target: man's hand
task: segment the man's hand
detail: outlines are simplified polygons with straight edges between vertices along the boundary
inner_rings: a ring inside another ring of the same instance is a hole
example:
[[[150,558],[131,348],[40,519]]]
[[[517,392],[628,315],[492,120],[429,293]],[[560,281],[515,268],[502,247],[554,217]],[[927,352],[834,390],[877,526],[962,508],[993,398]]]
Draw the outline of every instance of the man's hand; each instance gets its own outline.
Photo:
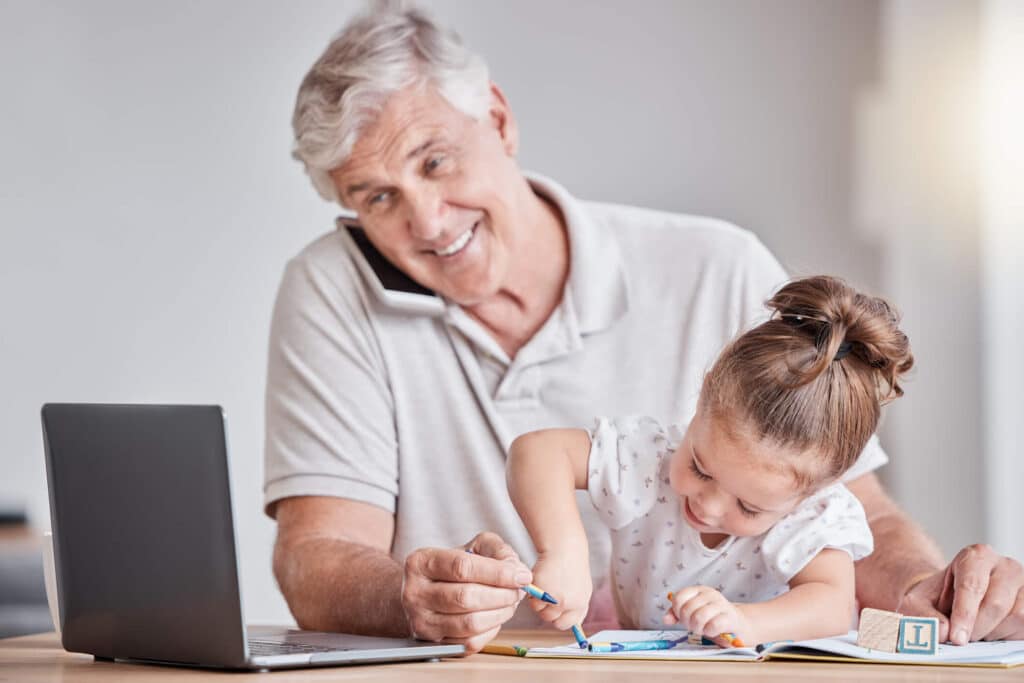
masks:
[[[464,547],[452,549],[422,548],[412,552],[405,561],[402,600],[414,637],[428,641],[463,644],[469,653],[476,652],[496,636],[501,626],[512,617],[524,593],[519,588],[532,582],[532,573],[520,560],[514,550],[495,533],[485,532],[478,535]]]
[[[1018,560],[998,555],[989,545],[972,545],[961,550],[947,567],[912,585],[906,593],[897,609],[903,614],[938,617],[940,624],[939,640],[961,645],[978,640],[1011,640],[1024,639],[1024,569]]]

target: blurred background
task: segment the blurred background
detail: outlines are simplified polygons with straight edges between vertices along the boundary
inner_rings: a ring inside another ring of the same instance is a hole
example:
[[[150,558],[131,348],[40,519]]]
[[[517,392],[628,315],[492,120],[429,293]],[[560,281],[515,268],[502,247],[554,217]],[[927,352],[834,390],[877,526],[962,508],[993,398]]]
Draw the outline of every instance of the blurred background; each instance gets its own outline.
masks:
[[[1024,408],[1024,277],[1017,266],[1024,250],[1024,7],[1018,0],[795,0],[753,1],[422,1],[484,56],[519,118],[523,167],[551,175],[581,197],[722,217],[756,232],[793,274],[835,273],[898,304],[918,362],[906,396],[890,408],[881,435],[892,461],[881,473],[898,501],[937,538],[948,557],[967,543],[984,542],[1024,559],[1024,467],[1017,428]],[[38,538],[50,526],[38,409],[46,401],[220,403],[227,411],[247,620],[290,623],[269,566],[275,526],[261,511],[263,413],[266,342],[273,299],[283,266],[304,244],[331,228],[336,209],[320,200],[290,155],[290,113],[299,81],[331,37],[362,3],[347,1],[149,2],[0,2],[0,495],[0,636],[48,630]]]

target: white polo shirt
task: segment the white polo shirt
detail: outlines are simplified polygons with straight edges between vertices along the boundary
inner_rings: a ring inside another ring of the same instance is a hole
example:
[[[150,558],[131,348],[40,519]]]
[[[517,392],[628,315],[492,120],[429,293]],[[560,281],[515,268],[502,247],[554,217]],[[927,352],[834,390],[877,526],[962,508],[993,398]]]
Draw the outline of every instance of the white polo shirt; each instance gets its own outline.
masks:
[[[508,498],[505,481],[506,452],[513,438],[527,431],[550,427],[588,428],[596,415],[646,414],[665,424],[688,421],[694,413],[703,375],[726,343],[740,331],[768,317],[763,302],[787,279],[783,269],[753,234],[718,220],[577,200],[550,179],[530,175],[534,190],[558,204],[568,225],[570,269],[562,304],[511,361],[491,336],[458,306],[429,293],[390,295],[377,283],[350,232],[343,227],[314,241],[288,263],[278,294],[271,329],[266,402],[265,503],[271,516],[275,501],[297,495],[337,496],[373,504],[395,514],[395,534],[390,554],[400,563],[412,549],[428,546],[452,547],[466,542],[481,530],[495,531],[511,544],[529,566],[536,560],[533,544]],[[577,496],[591,543],[591,566],[596,588],[608,576],[610,542],[584,491]],[[874,438],[846,479],[874,470],[888,460]]]

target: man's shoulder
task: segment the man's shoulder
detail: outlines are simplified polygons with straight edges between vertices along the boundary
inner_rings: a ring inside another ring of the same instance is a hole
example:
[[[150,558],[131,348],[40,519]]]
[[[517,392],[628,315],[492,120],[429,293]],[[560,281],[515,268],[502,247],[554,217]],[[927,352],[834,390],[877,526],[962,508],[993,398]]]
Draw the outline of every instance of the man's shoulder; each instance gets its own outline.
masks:
[[[680,269],[703,270],[710,268],[720,272],[741,272],[751,269],[777,268],[777,261],[754,233],[725,220],[706,216],[673,212],[634,206],[597,202],[584,202],[584,207],[593,222],[602,227],[612,236],[626,262],[644,264],[645,270],[660,263],[673,270]]]
[[[334,229],[315,238],[296,253],[290,260],[290,264],[320,270],[324,269],[333,270],[340,263],[352,263],[352,257],[345,243],[344,237],[338,229]]]
[[[363,296],[362,291],[364,287],[344,237],[337,229],[319,236],[304,246],[288,260],[283,273],[278,294],[279,300],[288,302],[303,309],[322,306],[327,301],[348,301],[352,306]]]
[[[630,205],[592,201],[581,202],[591,219],[610,228],[620,240],[653,246],[657,245],[672,246],[676,245],[718,247],[732,252],[739,246],[760,243],[754,233],[725,220],[708,216],[675,212]]]

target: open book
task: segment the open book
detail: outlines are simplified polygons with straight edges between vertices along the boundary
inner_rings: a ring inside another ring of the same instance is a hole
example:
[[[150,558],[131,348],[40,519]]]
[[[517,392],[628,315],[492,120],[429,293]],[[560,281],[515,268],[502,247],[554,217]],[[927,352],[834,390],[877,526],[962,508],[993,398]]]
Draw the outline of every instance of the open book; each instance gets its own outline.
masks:
[[[791,641],[779,641],[757,647],[728,648],[687,644],[685,631],[606,630],[589,636],[591,642],[623,642],[645,640],[678,640],[677,644],[670,649],[642,651],[606,652],[591,652],[574,644],[556,647],[506,647],[485,648],[485,652],[516,654],[527,657],[564,658],[685,660],[698,661],[744,661],[753,662],[774,659],[930,665],[975,666],[1007,668],[1024,664],[1024,641],[975,642],[964,646],[939,645],[935,655],[891,653],[856,646],[856,631],[837,637],[795,642]]]

